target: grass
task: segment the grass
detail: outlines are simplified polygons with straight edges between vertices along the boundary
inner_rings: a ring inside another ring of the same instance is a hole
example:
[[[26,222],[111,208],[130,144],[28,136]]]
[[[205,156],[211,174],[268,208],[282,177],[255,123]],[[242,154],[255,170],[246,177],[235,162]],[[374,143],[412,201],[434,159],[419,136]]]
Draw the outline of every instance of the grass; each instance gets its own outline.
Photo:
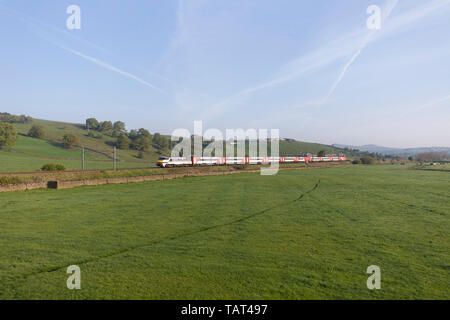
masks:
[[[70,149],[63,148],[61,143],[33,138],[19,134],[16,145],[12,149],[13,153],[0,149],[0,172],[7,172],[34,171],[42,167],[42,165],[49,163],[57,163],[64,164],[68,169],[75,170],[81,169],[81,148],[77,147]],[[113,166],[111,159],[100,153],[85,149],[85,169],[111,169]],[[117,162],[117,168],[124,168],[155,167],[155,161],[148,159],[146,160],[121,161]]]
[[[82,168],[81,160],[53,159],[40,158],[22,154],[12,153],[6,151],[0,150],[0,172],[22,172],[35,171],[42,167],[44,164],[51,163],[55,163],[64,164],[68,170],[78,170]],[[112,169],[114,164],[110,161],[85,161],[85,169]],[[153,167],[156,165],[151,162],[144,163],[124,162],[117,162],[117,168]]]
[[[273,176],[245,173],[229,176],[196,177],[122,185],[110,185],[62,190],[40,190],[0,194],[0,299],[302,299],[449,299],[450,261],[449,174],[419,170],[406,170],[404,166],[350,166],[309,170],[285,170]],[[373,264],[381,266],[382,290],[368,291],[366,268]],[[81,268],[82,290],[68,290],[66,268],[73,263]]]
[[[20,134],[26,135],[31,127],[35,124],[42,126],[46,134],[45,139],[57,144],[61,144],[63,136],[68,133],[76,134],[81,144],[88,148],[107,154],[112,155],[113,151],[113,147],[112,147],[116,140],[116,138],[103,134],[100,139],[93,138],[88,136],[88,132],[82,124],[78,124],[52,121],[38,119],[34,119],[33,122],[22,124],[14,124]],[[117,157],[124,161],[139,162],[143,162],[142,160],[137,158],[138,152],[135,150],[123,150],[117,149]],[[146,154],[146,158],[144,161],[156,162],[156,160],[160,155],[153,151]],[[99,133],[95,131],[96,134]]]
[[[82,151],[80,147],[74,147],[70,149],[63,148],[62,144],[30,137],[26,136],[19,136],[16,144],[12,150],[31,156],[49,158],[72,159],[80,160]],[[85,159],[88,160],[111,160],[111,159],[102,154],[90,151],[91,150],[85,150]]]

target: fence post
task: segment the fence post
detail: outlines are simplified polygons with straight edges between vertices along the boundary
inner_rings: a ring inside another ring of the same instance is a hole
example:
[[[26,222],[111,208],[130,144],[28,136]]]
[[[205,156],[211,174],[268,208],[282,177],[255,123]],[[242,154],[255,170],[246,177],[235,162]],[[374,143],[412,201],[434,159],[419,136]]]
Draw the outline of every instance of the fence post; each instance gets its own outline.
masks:
[[[114,145],[114,158],[113,156],[114,160],[113,159],[114,164],[113,166],[114,168],[114,172],[116,169],[116,148]]]

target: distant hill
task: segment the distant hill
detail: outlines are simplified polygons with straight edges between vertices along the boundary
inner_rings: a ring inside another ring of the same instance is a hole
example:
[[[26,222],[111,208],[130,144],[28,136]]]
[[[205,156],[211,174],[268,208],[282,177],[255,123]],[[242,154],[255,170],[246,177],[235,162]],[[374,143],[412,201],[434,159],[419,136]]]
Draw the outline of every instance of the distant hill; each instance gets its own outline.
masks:
[[[395,148],[379,146],[371,144],[369,145],[357,146],[338,144],[333,144],[334,147],[343,148],[353,149],[357,149],[361,151],[365,151],[373,153],[387,154],[398,155],[416,155],[420,153],[427,152],[445,152],[450,153],[450,147],[429,147],[407,148]]]
[[[317,154],[319,151],[324,150],[326,154],[334,154],[339,153],[344,151],[343,149],[338,147],[321,144],[315,143],[311,143],[299,141],[292,139],[284,139],[286,140],[281,140],[279,144],[280,148],[280,155],[285,156],[293,156],[302,154],[307,153]]]

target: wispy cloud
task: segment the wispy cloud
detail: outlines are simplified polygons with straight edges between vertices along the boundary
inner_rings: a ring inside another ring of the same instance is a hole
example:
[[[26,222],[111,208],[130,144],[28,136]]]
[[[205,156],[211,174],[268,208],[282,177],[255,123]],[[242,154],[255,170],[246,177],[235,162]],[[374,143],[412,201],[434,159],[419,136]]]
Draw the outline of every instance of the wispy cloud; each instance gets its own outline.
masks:
[[[67,30],[61,29],[49,24],[27,15],[12,8],[8,7],[1,3],[0,4],[4,12],[8,12],[12,15],[16,17],[21,21],[31,26],[35,27],[39,27],[47,30],[51,30],[55,32],[75,40],[88,46],[92,48],[107,54],[112,54],[109,50],[90,41],[77,36],[72,33],[68,32]]]
[[[98,59],[62,45],[52,40],[38,32],[39,29],[43,30],[57,32],[88,45],[91,47],[103,52],[110,53],[108,50],[89,41],[73,35],[66,31],[55,27],[28,16],[20,12],[5,6],[0,3],[0,6],[4,8],[4,9],[17,17],[21,21],[31,26],[34,33],[44,40],[64,50],[93,63],[103,68],[117,73],[123,76],[136,81],[146,86],[163,94],[167,94],[165,91],[143,79],[137,76]],[[162,76],[156,75],[162,79],[169,81]]]
[[[450,5],[450,0],[435,0],[409,10],[390,19],[388,24],[385,22],[399,2],[398,0],[388,0],[383,11],[383,26],[381,31],[368,31],[366,28],[354,31],[338,39],[333,40],[321,47],[289,62],[280,68],[278,72],[272,76],[269,80],[248,88],[242,90],[211,106],[203,112],[203,117],[207,119],[215,117],[226,110],[231,110],[243,100],[258,92],[293,80],[305,75],[315,72],[347,56],[351,57],[339,74],[337,78],[332,84],[325,97],[316,99],[313,103],[303,103],[300,105],[310,105],[319,106],[325,104],[333,93],[348,71],[350,67],[356,60],[363,50],[372,42],[379,41],[382,37],[386,37],[397,32],[404,31],[420,19],[437,12]]]
[[[142,79],[130,73],[113,66],[105,62],[82,53],[77,51],[61,45],[49,40],[47,40],[60,48],[80,57],[87,60],[92,62],[101,67],[106,69],[117,73],[126,77],[134,80],[142,84],[163,94],[168,94],[161,89]]]

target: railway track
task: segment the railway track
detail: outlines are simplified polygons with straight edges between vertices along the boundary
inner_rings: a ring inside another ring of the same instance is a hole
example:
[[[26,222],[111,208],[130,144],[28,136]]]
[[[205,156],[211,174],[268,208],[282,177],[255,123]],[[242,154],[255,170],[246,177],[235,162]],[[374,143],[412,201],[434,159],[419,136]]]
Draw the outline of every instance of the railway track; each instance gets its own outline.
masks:
[[[96,169],[74,170],[52,171],[38,171],[16,172],[0,172],[0,175],[41,175],[59,173],[86,173],[93,172],[114,171],[112,168],[110,169]],[[151,167],[139,167],[135,168],[117,168],[115,171],[122,171],[145,170],[151,171],[162,170],[166,170],[171,168]],[[305,167],[300,167],[298,168],[319,167],[328,167],[342,165],[348,165],[348,162],[340,162],[339,164],[335,163],[331,164],[332,163],[310,163]],[[217,166],[185,166],[177,168],[184,168],[196,170],[196,168],[212,168]],[[242,171],[259,169],[259,166],[253,166],[252,169],[239,169],[239,171]],[[286,167],[280,166],[279,170],[280,169],[297,169],[294,167]],[[228,167],[233,167],[232,165]]]

